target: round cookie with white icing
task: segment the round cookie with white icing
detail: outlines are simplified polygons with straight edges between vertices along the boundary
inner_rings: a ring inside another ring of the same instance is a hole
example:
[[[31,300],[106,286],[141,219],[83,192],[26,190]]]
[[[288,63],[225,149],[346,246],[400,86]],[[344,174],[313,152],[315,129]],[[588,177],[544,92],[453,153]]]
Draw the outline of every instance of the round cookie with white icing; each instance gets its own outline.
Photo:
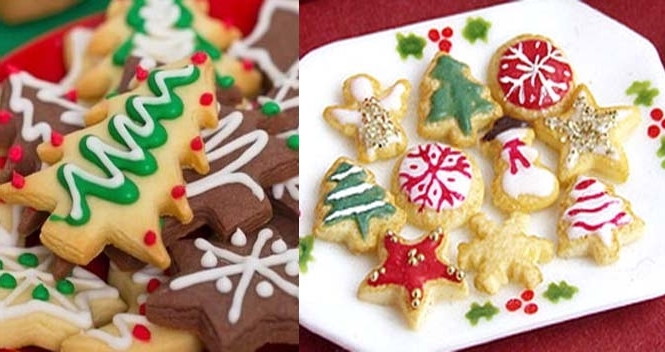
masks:
[[[508,213],[517,211],[525,213],[546,208],[555,202],[559,193],[559,183],[557,177],[539,161],[539,152],[532,144],[535,137],[534,131],[528,123],[508,116],[504,116],[494,122],[493,127],[482,137],[481,144],[482,151],[491,157],[495,176],[491,186],[492,199],[494,204],[500,209]]]
[[[484,194],[484,185],[480,171],[472,157],[458,149],[441,143],[428,143],[415,146],[408,150],[396,165],[392,176],[392,190],[398,206],[405,210],[409,223],[424,229],[431,229],[439,226],[448,231],[465,224],[469,217],[478,212],[482,203]]]
[[[555,45],[549,38],[540,35],[524,34],[516,37],[503,44],[495,53],[491,59],[488,70],[488,84],[494,99],[502,105],[505,114],[524,120],[533,120],[543,117],[556,115],[567,109],[572,100],[575,86],[573,70],[562,50]]]

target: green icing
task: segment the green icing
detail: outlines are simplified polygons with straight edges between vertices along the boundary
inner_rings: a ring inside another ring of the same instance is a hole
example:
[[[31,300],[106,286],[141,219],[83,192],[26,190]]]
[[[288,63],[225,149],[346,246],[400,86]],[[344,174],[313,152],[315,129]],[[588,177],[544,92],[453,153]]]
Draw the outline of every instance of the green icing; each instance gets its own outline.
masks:
[[[493,318],[493,316],[499,313],[499,309],[493,305],[489,300],[483,305],[473,302],[471,306],[469,311],[464,315],[469,321],[472,326],[476,326],[481,318],[484,318],[489,321]]]
[[[227,89],[232,87],[235,83],[235,79],[231,76],[226,75],[222,75],[216,74],[216,82],[220,87],[225,88]]]
[[[115,90],[109,93],[105,96],[105,99],[109,99],[114,97],[120,94],[117,92],[119,91]]]
[[[30,268],[34,268],[38,266],[39,264],[39,260],[37,256],[35,254],[31,253],[22,253],[18,258],[18,263],[25,267]]]
[[[299,264],[301,272],[306,273],[308,269],[308,263],[314,260],[312,254],[314,246],[314,235],[309,235],[299,239]]]
[[[3,273],[0,277],[0,288],[5,289],[12,289],[16,288],[17,284],[15,277],[8,273]]]
[[[665,156],[665,137],[662,137],[661,140],[661,145],[659,149],[657,151],[657,156],[661,158],[664,158]],[[663,160],[661,164],[661,166],[664,170],[665,168],[665,160]]]
[[[554,283],[550,283],[547,289],[543,294],[543,296],[553,303],[558,303],[561,298],[569,300],[578,292],[578,288],[574,286],[570,285],[565,281],[560,281],[558,284]]]
[[[487,35],[489,30],[491,26],[490,22],[480,17],[473,18],[469,17],[466,22],[466,24],[462,31],[462,36],[473,45],[477,40],[481,40],[487,43]]]
[[[65,295],[70,295],[74,293],[75,291],[75,286],[70,280],[64,279],[57,281],[56,287],[57,291]]]
[[[412,56],[417,59],[422,59],[423,55],[423,50],[427,43],[425,38],[416,35],[412,33],[410,33],[406,36],[401,33],[397,33],[396,36],[398,43],[396,49],[402,59],[405,60],[410,56]]]
[[[331,207],[323,220],[325,225],[330,226],[343,220],[352,219],[357,223],[362,238],[364,241],[369,230],[369,223],[372,218],[385,218],[390,216],[396,212],[395,207],[383,200],[386,194],[384,189],[376,185],[366,182],[367,174],[363,168],[343,161],[328,179],[329,182],[337,182],[336,186],[325,196],[324,203]],[[368,184],[371,186],[359,192],[355,191],[367,186]]]
[[[33,289],[32,293],[32,297],[37,300],[46,301],[50,300],[50,294],[48,290],[43,284],[39,284]]]
[[[269,117],[275,116],[281,112],[281,108],[280,107],[276,102],[270,101],[264,104],[261,108],[263,114]]]
[[[112,54],[112,61],[114,65],[119,66],[123,66],[130,55],[132,51],[133,47],[134,35],[132,35]]]
[[[2,260],[0,260],[0,269],[1,271],[4,267],[4,264]]]
[[[298,134],[294,134],[296,135],[289,136],[286,141],[287,145],[288,148],[292,150],[297,151],[299,150],[299,136]]]
[[[643,81],[634,81],[631,85],[626,91],[626,95],[631,95],[635,94],[636,96],[633,102],[636,105],[651,106],[655,97],[659,95],[659,89],[651,87],[651,81],[647,80]]]
[[[456,118],[459,127],[465,135],[469,135],[472,130],[471,118],[477,114],[488,113],[494,109],[493,103],[489,100],[483,98],[482,95],[485,88],[481,84],[473,82],[465,73],[469,70],[467,65],[454,59],[449,55],[441,55],[438,59],[434,67],[429,75],[429,77],[439,82],[439,86],[431,96],[431,109],[425,121],[429,123],[435,123],[450,118]]]
[[[158,165],[150,150],[164,145],[168,139],[167,131],[158,121],[163,120],[174,120],[181,116],[184,110],[183,100],[174,93],[174,88],[193,83],[198,79],[200,72],[196,66],[189,66],[192,70],[191,74],[164,77],[160,70],[151,72],[148,77],[148,87],[156,97],[167,96],[171,98],[166,102],[156,102],[148,97],[133,96],[128,99],[125,106],[127,115],[132,122],[122,120],[119,114],[107,120],[107,129],[115,143],[109,144],[97,139],[99,148],[91,148],[88,142],[93,136],[87,135],[82,138],[79,144],[79,150],[83,158],[96,166],[109,178],[114,176],[123,178],[121,184],[115,187],[102,184],[91,178],[89,173],[70,163],[63,164],[58,168],[57,177],[60,184],[72,195],[75,188],[81,196],[79,201],[82,213],[79,218],[72,217],[70,213],[64,218],[52,214],[50,219],[54,221],[64,220],[71,225],[77,226],[87,223],[90,218],[90,208],[85,197],[92,196],[117,204],[132,204],[139,199],[140,193],[135,183],[124,175],[123,172],[130,173],[140,176],[149,176],[158,171]],[[129,151],[135,143],[143,152],[143,158],[135,161],[117,153],[121,150]],[[144,125],[151,120],[154,127],[146,136],[141,136],[131,130],[133,128]],[[138,98],[145,101],[136,103],[145,110],[145,115],[133,104]],[[123,137],[120,132],[124,130],[128,137]],[[107,167],[110,162],[114,167]],[[119,150],[114,144],[121,146]],[[161,89],[160,84],[166,88]]]

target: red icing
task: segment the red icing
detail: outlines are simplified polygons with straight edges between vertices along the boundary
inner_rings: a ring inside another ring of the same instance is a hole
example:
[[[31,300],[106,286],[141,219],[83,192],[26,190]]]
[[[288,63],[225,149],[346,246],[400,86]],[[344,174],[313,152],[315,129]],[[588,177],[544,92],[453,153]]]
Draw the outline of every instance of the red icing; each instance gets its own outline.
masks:
[[[395,236],[384,236],[384,243],[388,256],[383,263],[381,267],[385,269],[385,273],[379,275],[377,281],[366,280],[369,286],[375,287],[394,284],[395,285],[403,286],[409,293],[418,288],[424,291],[424,284],[429,281],[442,279],[456,283],[463,282],[456,276],[456,271],[451,274],[448,273],[449,265],[441,261],[437,255],[443,243],[445,235],[442,234],[438,236],[437,240],[433,240],[431,236],[426,236],[417,243],[413,244],[403,242],[402,238],[394,241]],[[415,265],[408,264],[409,253],[412,249],[416,249],[417,253],[424,255],[424,260]]]
[[[660,129],[658,125],[650,125],[647,131],[648,136],[651,138],[657,138],[660,134]]]
[[[8,65],[5,65],[5,70],[8,75],[12,75],[21,72],[19,71],[22,71],[15,66],[10,64],[6,64]]]
[[[655,121],[660,121],[663,117],[663,111],[659,108],[654,108],[650,113],[651,118]]]
[[[204,146],[203,142],[200,136],[196,136],[190,143],[190,146],[192,150],[196,151],[200,151],[203,150],[203,146]]]
[[[665,128],[665,120],[662,120],[661,122],[661,126],[664,130]]]
[[[62,145],[64,141],[64,136],[54,131],[52,131],[51,136],[51,144],[56,147],[58,147]]]
[[[538,307],[537,304],[533,303],[530,303],[525,306],[524,311],[527,314],[534,314],[538,311]]]
[[[140,66],[137,66],[135,70],[136,79],[139,81],[143,81],[147,79],[149,74],[149,71],[145,69]]]
[[[205,52],[196,52],[191,56],[191,60],[195,65],[199,65],[205,63],[205,60],[206,62],[208,56],[207,55]]]
[[[132,331],[132,335],[133,335],[135,339],[145,342],[149,342],[151,338],[151,333],[149,329],[145,326],[140,324],[138,324],[133,327]]]
[[[530,290],[525,290],[521,295],[520,297],[525,301],[529,301],[533,299],[534,297],[534,291]]]
[[[148,283],[146,288],[148,293],[151,293],[158,289],[161,285],[161,281],[157,280],[159,279],[152,278],[154,279],[150,279]]]
[[[11,183],[14,188],[18,189],[22,189],[25,185],[25,179],[22,175],[15,171],[13,171],[12,174],[12,178]]]
[[[603,192],[599,192],[601,193],[596,193],[591,195],[585,196],[578,198],[577,202],[582,202],[603,197],[605,193]]]
[[[573,209],[567,212],[568,215],[573,216],[574,216],[581,213],[593,213],[601,211],[605,209],[615,202],[617,201],[614,201],[610,200],[597,207],[593,208],[587,208]]]
[[[19,145],[14,145],[9,148],[7,152],[7,158],[14,163],[18,162],[22,159],[23,155],[23,150],[21,146]]]
[[[9,122],[11,120],[12,116],[10,112],[6,110],[0,110],[0,123],[5,124]]]
[[[575,185],[574,189],[577,190],[583,190],[596,183],[596,180],[594,179],[587,179]]]
[[[146,313],[146,307],[145,303],[143,303],[139,305],[138,311],[140,315],[145,315]]]
[[[177,185],[179,186],[174,186],[171,191],[171,195],[173,199],[179,199],[186,195],[186,190],[185,186],[181,185]]]
[[[6,163],[7,159],[6,157],[1,157],[0,155],[0,169],[4,168]]]
[[[207,106],[211,105],[214,99],[214,97],[212,93],[207,92],[202,94],[199,101],[201,105],[206,106]]]
[[[525,146],[524,142],[516,138],[508,141],[504,144],[503,149],[508,151],[509,160],[510,168],[510,173],[514,175],[518,173],[518,167],[517,162],[521,163],[523,167],[528,168],[532,166],[529,161],[519,149],[519,147]]]
[[[436,29],[430,29],[428,33],[428,37],[431,41],[436,42],[440,39],[440,35],[438,30]]]
[[[151,230],[149,230],[145,233],[144,238],[144,242],[147,246],[151,246],[155,244],[157,240],[157,236],[155,232]]]
[[[522,304],[522,302],[518,299],[514,298],[507,301],[505,306],[508,311],[513,312],[521,308]]]
[[[64,97],[68,100],[72,102],[77,102],[78,98],[78,94],[76,90],[72,89],[64,94]]]
[[[610,223],[618,227],[624,224],[621,220],[627,215],[625,212],[620,212],[613,217],[610,221],[603,222],[595,225],[589,224],[585,222],[579,221],[573,223],[571,227],[580,227],[584,229],[589,232],[594,232],[600,229],[608,223]]]
[[[254,67],[254,62],[248,59],[242,59],[242,66],[245,71],[251,71]]]
[[[560,50],[548,42],[537,39],[528,39],[514,44],[505,51],[499,63],[498,75],[497,79],[505,96],[505,99],[515,105],[528,109],[537,110],[547,108],[559,102],[573,87],[572,76],[572,70]]]
[[[441,32],[441,35],[442,33],[443,37],[448,38],[452,37],[453,33],[453,29],[450,27],[445,27]]]
[[[446,39],[443,39],[439,44],[439,50],[444,52],[449,53],[452,47],[452,42]]]

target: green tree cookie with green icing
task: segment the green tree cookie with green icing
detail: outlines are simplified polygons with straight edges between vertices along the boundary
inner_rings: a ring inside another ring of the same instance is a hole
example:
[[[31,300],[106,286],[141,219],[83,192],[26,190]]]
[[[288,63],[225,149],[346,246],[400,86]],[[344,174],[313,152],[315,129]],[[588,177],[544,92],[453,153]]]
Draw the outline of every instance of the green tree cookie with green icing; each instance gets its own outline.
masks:
[[[187,201],[181,167],[190,167],[201,173],[207,173],[209,168],[199,135],[201,127],[214,127],[217,123],[213,67],[209,57],[200,55],[150,72],[144,82],[131,92],[111,98],[92,108],[86,119],[88,127],[65,136],[61,143],[39,145],[40,158],[51,166],[27,177],[15,174],[12,181],[0,186],[0,197],[7,202],[18,204],[53,213],[42,228],[41,239],[43,244],[67,261],[82,265],[88,264],[109,243],[141,260],[162,268],[169,267],[170,260],[161,240],[160,215],[172,215],[184,222],[192,220],[192,213]]]
[[[477,131],[483,129],[502,114],[501,107],[492,100],[489,89],[472,76],[469,67],[446,53],[438,53],[431,62],[420,85],[421,97],[419,104],[419,118],[418,133],[427,138],[440,140],[459,147],[469,147],[475,144],[478,138]]]

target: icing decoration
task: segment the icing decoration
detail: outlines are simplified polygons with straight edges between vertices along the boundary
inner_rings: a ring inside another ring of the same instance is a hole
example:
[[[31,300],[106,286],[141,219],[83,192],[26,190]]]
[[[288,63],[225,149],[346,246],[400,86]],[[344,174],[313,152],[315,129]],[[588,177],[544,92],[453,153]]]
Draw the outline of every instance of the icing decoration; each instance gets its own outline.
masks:
[[[262,130],[255,130],[245,134],[231,141],[226,140],[242,125],[243,117],[241,112],[235,111],[220,120],[217,129],[203,131],[202,135],[205,141],[205,147],[207,159],[211,163],[237,151],[244,147],[248,146],[239,157],[221,169],[202,178],[187,184],[186,189],[187,196],[191,198],[223,185],[236,183],[247,187],[260,200],[265,199],[265,194],[261,186],[247,174],[238,170],[248,164],[264,150],[269,140],[268,134]]]
[[[312,254],[314,247],[314,235],[308,235],[299,239],[299,266],[300,272],[305,273],[308,271],[308,263],[314,260]]]
[[[533,299],[535,294],[534,294],[533,290],[527,289],[521,293],[520,298],[511,298],[506,302],[505,307],[509,312],[514,312],[520,309],[524,305],[523,313],[530,315],[535,314],[538,310],[538,306],[536,302],[531,302]]]
[[[20,219],[23,208],[15,205],[11,206],[4,204],[0,204],[0,207],[5,207],[10,214],[9,219],[9,223],[4,225],[0,222],[0,247],[5,246],[15,246],[18,244],[19,236],[18,228],[20,223]],[[3,268],[0,264],[0,270]]]
[[[553,303],[558,303],[562,299],[570,300],[578,291],[577,287],[570,285],[565,281],[560,281],[558,284],[554,282],[550,283],[547,289],[543,294],[543,296]]]
[[[272,194],[274,198],[279,200],[283,197],[285,190],[288,192],[289,197],[295,200],[299,200],[299,177],[297,176],[290,179],[283,183],[279,183],[272,186]]]
[[[324,225],[331,226],[340,221],[349,220],[354,220],[364,240],[369,231],[370,222],[371,218],[386,218],[395,213],[396,209],[393,205],[385,201],[386,191],[378,185],[366,182],[368,175],[362,167],[345,162],[342,162],[326,181],[336,183],[335,187],[324,197],[324,204],[330,207],[323,220]]]
[[[651,81],[647,80],[643,81],[634,81],[626,91],[626,95],[637,95],[633,101],[633,105],[642,105],[646,107],[650,107],[653,103],[653,99],[659,95],[659,91],[656,87],[651,87]]]
[[[527,39],[516,43],[509,47],[499,60],[498,81],[503,92],[505,99],[515,105],[532,110],[545,109],[559,102],[573,87],[573,79],[572,70],[561,50],[554,46],[551,42],[539,39]]]
[[[94,135],[86,135],[81,139],[80,150],[82,157],[95,165],[106,174],[106,178],[91,173],[72,163],[65,163],[59,166],[57,174],[59,183],[69,192],[72,200],[72,208],[65,218],[52,214],[52,220],[63,220],[71,225],[78,226],[87,223],[91,216],[87,196],[91,195],[118,204],[131,204],[137,201],[140,193],[134,182],[125,176],[123,171],[137,175],[146,176],[154,174],[158,168],[156,161],[150,150],[163,146],[168,140],[167,133],[159,121],[163,119],[172,120],[181,117],[184,108],[182,100],[173,92],[175,87],[190,84],[199,78],[199,69],[192,64],[180,69],[151,72],[147,83],[154,96],[129,96],[126,106],[128,115],[122,114],[115,115],[108,120],[108,131],[115,141],[111,144]],[[123,148],[115,147],[116,142]]]
[[[269,229],[263,229],[258,234],[250,255],[242,255],[224,248],[217,247],[201,237],[195,241],[195,246],[204,253],[211,252],[229,265],[204,270],[191,274],[179,277],[171,281],[170,286],[171,290],[179,290],[206,282],[214,281],[218,282],[218,291],[223,294],[230,292],[227,281],[229,276],[240,275],[239,279],[228,314],[228,319],[231,324],[237,323],[241,317],[243,301],[252,277],[257,273],[267,280],[260,288],[254,288],[266,294],[268,284],[272,289],[276,286],[291,296],[298,298],[299,294],[297,285],[281,277],[272,267],[296,261],[298,249],[290,249],[281,253],[275,253],[269,256],[261,257],[261,252],[267,241],[273,237],[273,231]],[[223,282],[225,287],[219,288],[219,281]]]
[[[289,149],[296,151],[300,150],[299,149],[299,136],[300,135],[296,134],[288,137],[286,142]],[[364,139],[366,140],[366,141],[371,139],[368,138]],[[377,144],[379,143],[381,142],[377,142]]]
[[[632,222],[632,217],[625,210],[625,204],[621,198],[615,197],[608,193],[605,185],[597,179],[582,176],[577,179],[569,196],[575,200],[574,204],[564,211],[563,218],[570,223],[567,232],[570,239],[576,239],[594,234],[598,236],[607,247],[612,246],[613,238],[613,230],[628,224]]]
[[[417,211],[421,212],[426,208],[439,212],[444,210],[458,208],[466,199],[471,187],[471,177],[470,162],[462,151],[439,143],[421,144],[408,150],[399,168],[398,174],[400,190],[406,194],[409,202],[421,205]]]
[[[665,129],[665,120],[663,120],[663,110],[659,108],[655,108],[650,111],[650,116],[654,124],[650,125],[647,130],[647,134],[650,138],[654,139],[659,137],[661,133],[661,129]]]
[[[492,112],[495,107],[493,101],[483,98],[482,94],[486,88],[481,84],[473,81],[465,72],[469,72],[469,68],[466,64],[456,60],[449,55],[441,55],[429,74],[430,78],[438,82],[439,86],[431,95],[431,107],[425,121],[429,123],[436,123],[453,117],[464,135],[469,136],[472,131],[472,117],[484,113]]]
[[[493,305],[489,300],[483,306],[475,302],[471,303],[470,309],[465,315],[466,318],[472,326],[476,326],[482,317],[489,321],[497,314],[499,313],[499,309]]]
[[[73,87],[76,81],[81,75],[83,67],[84,54],[88,46],[88,44],[92,36],[92,30],[84,27],[75,27],[68,33],[67,38],[72,44],[70,53],[72,58],[67,75],[62,79],[59,83],[63,90]]]
[[[243,232],[239,229],[237,229],[233,235],[231,237],[231,242],[233,246],[240,247],[245,246],[247,242],[247,238]]]
[[[433,42],[438,44],[439,51],[449,53],[452,48],[452,43],[450,40],[453,35],[453,31],[451,27],[444,27],[440,32],[435,28],[430,29],[428,32],[428,38]]]
[[[52,275],[48,271],[53,259],[52,254],[44,247],[21,248],[11,247],[0,247],[0,259],[4,264],[0,272],[0,283],[3,279],[14,283],[3,289],[12,289],[11,293],[3,295],[3,290],[0,291],[0,322],[26,316],[35,313],[44,313],[55,316],[81,329],[91,328],[93,324],[90,307],[91,301],[103,299],[118,299],[118,291],[108,285],[93,274],[79,267],[74,268],[70,277],[66,279],[74,287],[71,293],[61,293],[63,284],[55,281]],[[33,267],[27,267],[17,259],[33,257],[37,265]],[[24,300],[20,298],[27,292],[31,292],[32,300]]]
[[[407,36],[401,33],[396,33],[396,38],[398,43],[396,49],[402,60],[406,60],[410,55],[417,59],[423,59],[423,50],[426,45],[426,40],[422,37],[410,32]]]
[[[70,281],[66,279],[62,279],[64,280],[59,280],[56,285],[56,287],[57,291],[61,293],[66,295],[70,295],[74,293],[75,292],[75,288],[74,284]]]
[[[464,272],[446,263],[440,258],[438,253],[445,243],[445,235],[439,229],[415,242],[409,243],[390,232],[384,236],[383,243],[387,256],[381,265],[370,273],[366,280],[366,284],[372,287],[383,287],[392,285],[405,288],[401,299],[405,299],[409,308],[415,310],[419,309],[424,300],[426,302],[428,293],[425,286],[429,282],[442,280],[456,284],[462,284],[465,276]]]
[[[275,96],[271,98],[266,96],[260,96],[256,99],[262,106],[263,113],[268,116],[273,116],[290,109],[298,109],[299,105],[299,94],[288,94],[290,93],[299,91],[299,63],[297,60],[287,72],[285,76],[281,77],[278,81],[273,81],[273,84],[277,89]]]
[[[488,21],[481,17],[474,18],[470,17],[466,19],[466,23],[462,31],[462,35],[469,43],[474,44],[477,40],[481,40],[487,44],[487,35],[489,30],[491,26],[491,22]]]
[[[665,137],[661,138],[661,145],[657,152],[657,156],[661,158],[665,158]],[[665,168],[665,160],[663,160],[661,164],[661,166],[664,170]]]
[[[155,232],[151,230],[148,230],[144,236],[144,242],[147,246],[151,246],[157,243],[157,236]]]

